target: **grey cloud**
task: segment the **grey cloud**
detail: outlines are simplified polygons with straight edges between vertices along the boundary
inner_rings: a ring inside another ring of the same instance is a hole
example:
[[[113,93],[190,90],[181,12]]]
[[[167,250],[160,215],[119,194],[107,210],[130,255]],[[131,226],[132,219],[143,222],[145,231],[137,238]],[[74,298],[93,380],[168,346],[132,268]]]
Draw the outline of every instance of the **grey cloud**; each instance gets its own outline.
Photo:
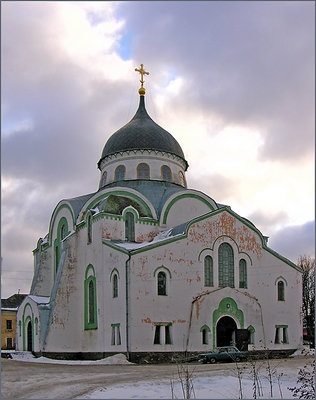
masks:
[[[188,187],[194,189],[202,191],[212,198],[220,204],[227,201],[225,200],[230,197],[232,193],[236,192],[238,185],[238,183],[220,174],[207,174],[203,175],[199,174],[197,177],[193,172],[189,172],[187,177]]]
[[[146,63],[153,68],[153,74],[159,75],[159,71],[171,69],[175,70],[185,78],[186,84],[185,91],[182,95],[183,103],[190,102],[192,108],[196,108],[218,113],[227,123],[241,123],[260,130],[265,139],[265,143],[261,150],[261,158],[266,159],[290,159],[302,157],[312,151],[314,124],[314,22],[312,3],[282,2],[166,2],[136,3],[130,4],[122,4],[121,13],[126,16],[127,29],[133,32],[132,44],[135,58],[146,59]]]
[[[261,231],[263,235],[269,236],[274,232],[276,227],[281,224],[286,222],[288,216],[284,211],[280,211],[275,213],[270,213],[272,212],[267,213],[263,211],[258,210],[246,217],[253,223],[254,223],[257,228]]]
[[[271,236],[269,243],[269,247],[296,263],[300,255],[305,255],[315,257],[315,221],[310,221],[302,225],[291,226],[281,229]]]
[[[116,13],[126,20],[125,31],[131,38],[131,53],[134,59],[150,67],[152,86],[161,84],[164,71],[175,71],[184,77],[184,91],[175,99],[171,97],[166,112],[176,112],[177,108],[216,114],[223,124],[236,123],[247,123],[252,127],[259,127],[265,137],[265,144],[261,151],[262,158],[297,158],[312,150],[313,124],[313,59],[312,4],[293,2],[159,2],[119,2]],[[4,259],[4,269],[33,268],[31,249],[35,247],[38,237],[46,234],[51,213],[59,200],[97,190],[99,175],[96,165],[107,138],[129,120],[124,111],[130,108],[129,94],[133,85],[125,82],[119,83],[91,76],[72,61],[59,47],[57,26],[46,22],[56,18],[56,2],[13,2],[2,6],[2,121],[4,121],[2,143],[2,173],[6,177],[20,180],[19,184],[8,196],[3,197],[2,216]],[[233,192],[235,182],[212,173],[201,180],[188,176],[189,186],[202,190],[219,202],[225,202],[229,190]],[[12,218],[24,233],[18,236],[10,229]],[[20,121],[32,121],[23,127]],[[17,123],[21,130],[13,133]],[[20,243],[16,252],[16,242]]]
[[[30,288],[33,272],[33,262],[32,251],[36,246],[37,239],[36,234],[37,223],[33,220],[33,224],[26,224],[24,220],[17,215],[15,218],[15,224],[7,225],[3,228],[2,243],[1,283],[2,297],[4,298],[18,291],[16,290],[20,288],[22,293],[28,293]],[[20,229],[16,229],[18,225]]]

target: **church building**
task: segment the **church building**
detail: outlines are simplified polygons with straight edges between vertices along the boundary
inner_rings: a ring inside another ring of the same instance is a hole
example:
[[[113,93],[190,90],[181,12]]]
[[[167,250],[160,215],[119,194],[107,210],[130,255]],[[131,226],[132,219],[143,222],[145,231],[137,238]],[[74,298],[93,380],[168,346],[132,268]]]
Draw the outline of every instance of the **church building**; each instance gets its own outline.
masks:
[[[248,220],[240,216],[227,205],[220,204],[206,194],[187,187],[186,176],[188,164],[180,145],[171,134],[152,120],[145,108],[144,74],[148,74],[141,63],[140,72],[139,106],[134,117],[107,140],[97,165],[100,171],[99,187],[96,192],[60,201],[52,213],[47,236],[39,239],[34,253],[34,275],[29,295],[22,302],[17,315],[17,349],[53,358],[68,359],[96,359],[123,352],[131,362],[152,362],[209,351],[218,346],[235,345],[240,349],[252,351],[268,350],[289,353],[302,345],[301,288],[301,271],[296,265],[270,248],[266,237]]]

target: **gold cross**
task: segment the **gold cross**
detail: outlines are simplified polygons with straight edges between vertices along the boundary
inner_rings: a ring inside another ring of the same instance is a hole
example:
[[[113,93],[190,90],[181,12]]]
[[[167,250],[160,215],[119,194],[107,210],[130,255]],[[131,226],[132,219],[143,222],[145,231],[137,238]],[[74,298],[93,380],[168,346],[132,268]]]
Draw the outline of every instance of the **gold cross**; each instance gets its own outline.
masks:
[[[143,88],[143,82],[144,84],[143,76],[146,75],[144,74],[149,75],[149,72],[147,72],[143,69],[143,65],[142,63],[140,69],[135,68],[135,71],[139,72],[141,74],[141,78],[140,80],[141,84],[141,88]]]

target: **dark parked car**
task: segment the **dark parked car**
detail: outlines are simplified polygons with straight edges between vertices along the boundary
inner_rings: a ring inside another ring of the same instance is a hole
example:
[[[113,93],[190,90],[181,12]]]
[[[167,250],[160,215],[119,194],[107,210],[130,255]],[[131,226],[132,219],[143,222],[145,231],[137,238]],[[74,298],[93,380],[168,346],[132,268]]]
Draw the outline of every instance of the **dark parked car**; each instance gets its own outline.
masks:
[[[228,361],[234,361],[239,362],[239,361],[247,359],[248,353],[247,351],[242,351],[238,350],[235,346],[224,346],[226,347],[221,347],[215,348],[213,352],[201,354],[199,356],[198,361],[204,363],[215,363],[219,361],[227,362]]]

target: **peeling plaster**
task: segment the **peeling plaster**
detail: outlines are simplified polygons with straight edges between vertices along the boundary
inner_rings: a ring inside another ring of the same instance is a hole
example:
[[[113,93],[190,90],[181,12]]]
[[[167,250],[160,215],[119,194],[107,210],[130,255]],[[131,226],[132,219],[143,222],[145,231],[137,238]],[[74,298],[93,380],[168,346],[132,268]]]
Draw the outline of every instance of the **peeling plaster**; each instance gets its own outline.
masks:
[[[226,212],[224,212],[216,216],[203,222],[200,222],[192,225],[189,230],[189,238],[194,243],[201,243],[206,247],[213,248],[216,240],[221,242],[225,241],[225,236],[227,236],[234,240],[239,245],[239,252],[251,252],[255,254],[259,260],[262,256],[262,247],[260,238],[250,229],[246,226],[241,224],[237,219]]]

